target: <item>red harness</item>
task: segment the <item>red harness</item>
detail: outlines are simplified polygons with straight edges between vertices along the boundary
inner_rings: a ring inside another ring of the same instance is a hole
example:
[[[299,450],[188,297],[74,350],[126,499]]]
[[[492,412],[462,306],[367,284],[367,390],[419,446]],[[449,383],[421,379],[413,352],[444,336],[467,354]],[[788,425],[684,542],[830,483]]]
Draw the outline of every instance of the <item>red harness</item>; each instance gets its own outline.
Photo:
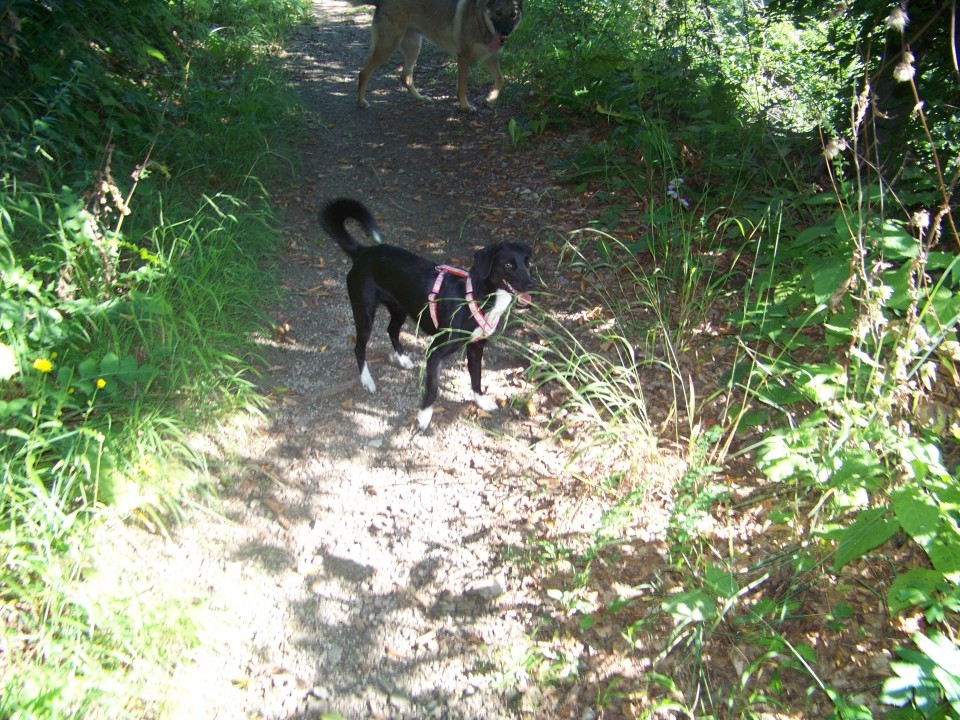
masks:
[[[495,332],[499,320],[491,323],[486,319],[474,297],[472,283],[469,273],[461,269],[445,265],[435,267],[438,273],[432,289],[428,296],[429,313],[435,327],[439,330],[436,298],[441,288],[443,280],[446,274],[454,275],[465,279],[465,300],[472,317],[481,330],[481,333],[474,341],[490,336]]]

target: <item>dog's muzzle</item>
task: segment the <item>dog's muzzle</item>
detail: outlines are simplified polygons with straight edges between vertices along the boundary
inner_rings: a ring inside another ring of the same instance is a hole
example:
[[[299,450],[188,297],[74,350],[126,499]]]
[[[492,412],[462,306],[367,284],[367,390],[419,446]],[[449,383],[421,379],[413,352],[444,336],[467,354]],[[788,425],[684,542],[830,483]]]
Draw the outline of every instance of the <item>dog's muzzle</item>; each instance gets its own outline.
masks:
[[[531,294],[524,292],[522,293],[518,291],[508,282],[504,279],[503,283],[509,292],[516,297],[518,307],[527,307],[532,301]]]
[[[507,41],[507,35],[497,32],[490,41],[485,48],[491,53],[496,53],[504,47]]]

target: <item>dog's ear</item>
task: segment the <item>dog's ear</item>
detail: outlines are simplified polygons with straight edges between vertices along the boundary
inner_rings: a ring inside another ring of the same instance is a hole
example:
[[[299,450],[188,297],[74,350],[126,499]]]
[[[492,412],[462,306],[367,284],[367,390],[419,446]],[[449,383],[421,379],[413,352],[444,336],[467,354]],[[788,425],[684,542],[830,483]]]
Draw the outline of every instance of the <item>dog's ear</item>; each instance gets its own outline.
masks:
[[[488,278],[492,272],[494,260],[498,250],[497,246],[490,246],[475,252],[473,269],[478,277]]]

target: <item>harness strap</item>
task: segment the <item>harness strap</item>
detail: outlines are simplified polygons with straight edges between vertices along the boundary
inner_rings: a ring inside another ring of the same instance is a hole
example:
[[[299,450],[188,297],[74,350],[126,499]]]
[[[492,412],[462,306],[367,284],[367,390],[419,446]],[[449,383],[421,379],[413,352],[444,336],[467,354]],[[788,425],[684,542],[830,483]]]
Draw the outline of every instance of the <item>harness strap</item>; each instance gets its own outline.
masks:
[[[450,274],[465,279],[465,300],[472,317],[482,331],[472,342],[492,335],[496,329],[498,321],[492,323],[488,322],[474,297],[472,283],[469,273],[461,269],[445,265],[436,266],[437,276],[431,291],[428,295],[428,306],[431,319],[438,331],[440,327],[438,318],[436,298],[441,288],[445,275]]]

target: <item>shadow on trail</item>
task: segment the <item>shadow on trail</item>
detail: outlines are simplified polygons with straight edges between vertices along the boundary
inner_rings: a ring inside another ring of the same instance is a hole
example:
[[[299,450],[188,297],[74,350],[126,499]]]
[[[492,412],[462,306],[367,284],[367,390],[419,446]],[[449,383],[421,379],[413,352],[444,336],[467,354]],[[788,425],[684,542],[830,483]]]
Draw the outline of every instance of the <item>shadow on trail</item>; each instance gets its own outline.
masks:
[[[462,356],[445,362],[438,410],[426,434],[414,429],[426,340],[405,331],[403,340],[418,366],[413,372],[395,366],[381,316],[369,352],[378,393],[371,395],[359,385],[353,353],[353,325],[344,285],[348,262],[339,249],[320,235],[315,212],[327,198],[347,195],[363,200],[373,209],[387,241],[443,262],[469,263],[476,249],[497,239],[476,217],[477,204],[487,189],[473,183],[489,164],[489,126],[495,111],[464,115],[456,108],[452,59],[426,49],[418,66],[418,85],[438,101],[418,104],[398,85],[396,57],[374,76],[367,94],[372,106],[363,112],[355,105],[356,73],[366,60],[371,11],[325,0],[316,5],[317,22],[301,30],[286,57],[316,131],[302,148],[303,177],[293,179],[301,198],[283,218],[289,241],[280,267],[287,298],[270,313],[278,326],[290,327],[289,338],[269,342],[265,351],[270,367],[261,385],[272,401],[258,436],[229,460],[242,480],[226,493],[229,516],[249,537],[226,557],[264,586],[262,599],[283,616],[283,638],[253,632],[259,657],[248,672],[259,679],[246,690],[250,710],[265,718],[312,717],[335,710],[348,718],[516,718],[525,699],[504,676],[520,667],[536,606],[516,568],[503,561],[504,548],[522,546],[537,510],[544,459],[529,449],[532,425],[508,405],[487,418],[476,412]],[[511,398],[522,363],[494,341],[484,357],[484,382],[493,397]],[[471,98],[487,89],[471,86]]]

